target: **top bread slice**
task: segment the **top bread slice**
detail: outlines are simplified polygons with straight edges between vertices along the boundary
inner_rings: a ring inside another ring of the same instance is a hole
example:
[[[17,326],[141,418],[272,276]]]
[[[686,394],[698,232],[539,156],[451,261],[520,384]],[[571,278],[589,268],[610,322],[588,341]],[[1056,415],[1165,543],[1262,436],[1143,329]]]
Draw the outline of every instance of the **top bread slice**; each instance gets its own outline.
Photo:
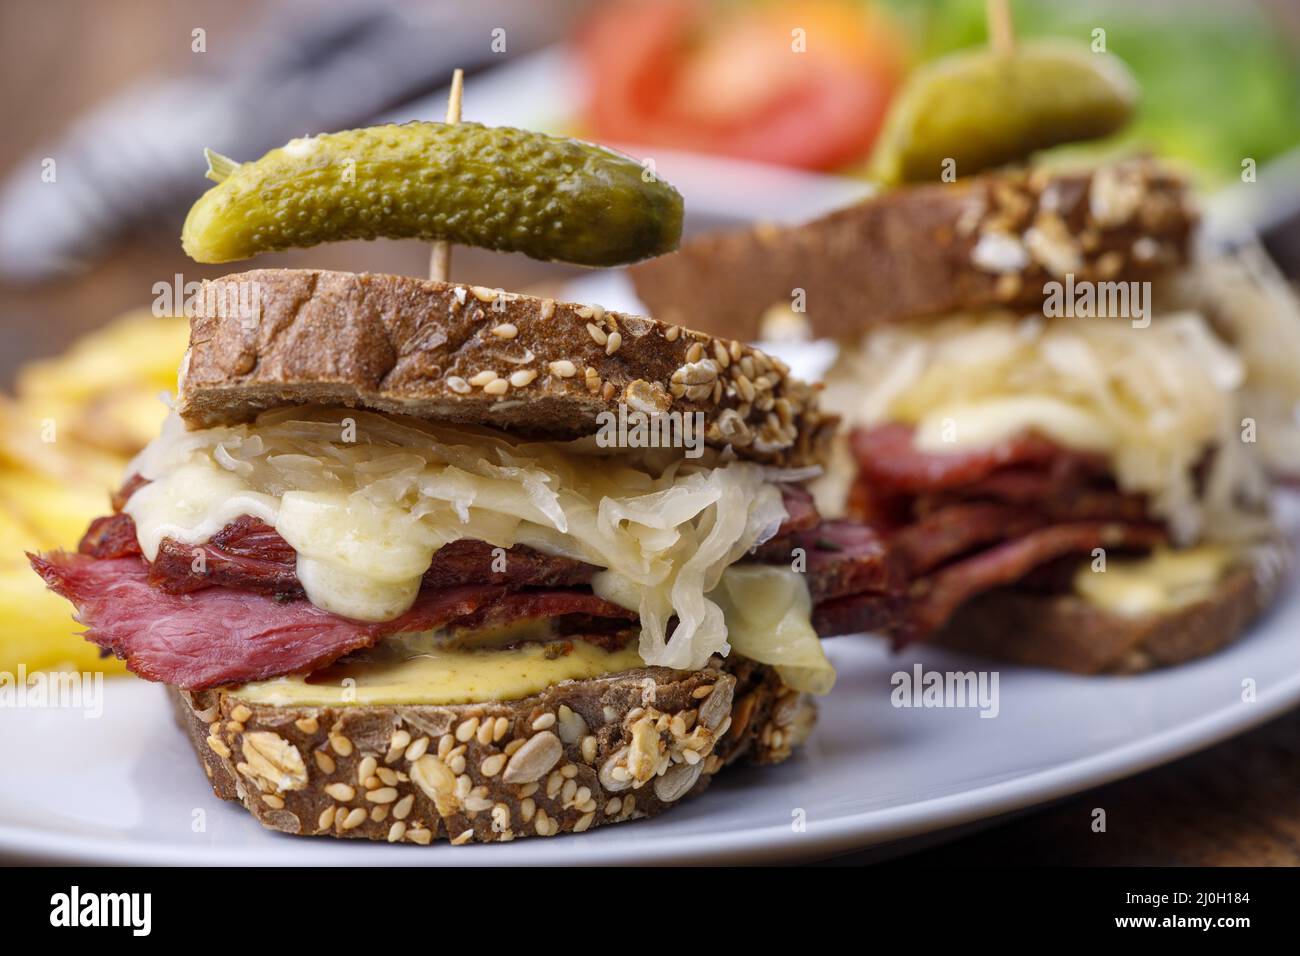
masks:
[[[763,314],[775,305],[791,306],[799,296],[815,336],[846,339],[883,324],[950,313],[995,308],[1041,309],[1045,283],[1072,273],[1077,281],[1146,281],[1186,262],[1195,219],[1183,179],[1151,160],[1134,158],[1083,173],[1011,170],[961,180],[896,189],[795,228],[767,226],[703,236],[683,245],[678,252],[634,266],[630,271],[638,295],[656,319],[750,340],[760,339]]]
[[[619,411],[702,413],[706,444],[758,462],[798,467],[820,462],[836,421],[819,410],[816,388],[790,376],[784,363],[742,343],[604,309],[460,284],[398,276],[311,270],[255,270],[205,282],[180,376],[179,413],[191,428],[242,422],[271,407],[308,403],[347,405],[447,422],[493,427],[529,437],[564,441],[597,433],[599,413]]]

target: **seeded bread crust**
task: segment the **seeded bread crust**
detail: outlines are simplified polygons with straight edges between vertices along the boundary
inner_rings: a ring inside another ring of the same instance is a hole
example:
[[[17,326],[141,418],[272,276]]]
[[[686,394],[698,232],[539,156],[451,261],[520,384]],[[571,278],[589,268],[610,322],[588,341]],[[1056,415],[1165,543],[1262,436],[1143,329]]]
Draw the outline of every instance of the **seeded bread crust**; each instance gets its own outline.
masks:
[[[601,678],[562,683],[525,700],[451,706],[280,707],[242,703],[235,692],[220,689],[193,694],[170,687],[176,712],[218,797],[241,802],[263,826],[293,834],[358,838],[425,845],[445,838],[454,844],[507,841],[526,836],[550,836],[653,815],[706,788],[717,771],[738,761],[767,765],[784,760],[809,734],[817,714],[809,697],[785,687],[771,668],[734,658],[688,674],[660,668],[645,668]]]
[[[1074,594],[1045,595],[1007,589],[990,592],[966,604],[929,642],[960,651],[1022,664],[1055,668],[1080,674],[1134,673],[1178,664],[1213,653],[1242,637],[1250,625],[1277,598],[1294,558],[1288,545],[1280,540],[1256,547],[1251,560],[1227,571],[1212,596],[1164,614],[1125,616],[1106,611]]]
[[[1077,281],[1146,281],[1186,262],[1194,218],[1182,179],[1154,161],[1138,159],[1103,166],[1089,174],[1012,170],[957,181],[896,189],[795,228],[767,226],[703,236],[684,244],[678,252],[631,267],[630,273],[640,299],[657,319],[751,340],[760,338],[762,315],[774,305],[790,306],[797,289],[804,292],[807,322],[818,337],[846,338],[882,324],[955,312],[1005,307],[1039,310],[1044,298],[1043,283],[1071,272]]]
[[[596,433],[598,413],[617,410],[620,402],[639,412],[703,412],[707,444],[764,463],[800,466],[820,461],[836,420],[818,410],[815,388],[790,376],[784,363],[741,343],[602,309],[478,287],[408,277],[309,270],[256,270],[206,282],[180,379],[180,414],[192,428],[246,421],[267,408],[303,403],[344,404],[450,422],[483,425],[541,438],[568,439]]]

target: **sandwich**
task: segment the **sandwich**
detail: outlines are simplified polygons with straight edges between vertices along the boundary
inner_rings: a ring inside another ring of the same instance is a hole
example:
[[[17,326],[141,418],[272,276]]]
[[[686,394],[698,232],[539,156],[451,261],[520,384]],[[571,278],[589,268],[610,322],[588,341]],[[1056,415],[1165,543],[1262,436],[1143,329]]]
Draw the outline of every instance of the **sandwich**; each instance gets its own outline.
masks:
[[[266,826],[283,832],[420,844],[490,842],[576,831],[653,815],[702,790],[729,764],[778,764],[806,739],[835,674],[819,638],[874,627],[889,614],[902,584],[875,533],[847,522],[822,522],[805,484],[819,473],[836,422],[782,362],[749,345],[632,315],[438,279],[271,268],[210,279],[196,295],[173,411],[159,436],[131,463],[110,513],[91,524],[77,550],[29,556],[37,573],[73,606],[87,638],[143,678],[164,684],[216,796],[239,802]],[[236,231],[251,215],[239,188],[293,216],[294,176],[309,174],[317,212],[334,169],[413,133],[407,126],[318,137],[246,166],[225,162],[220,185],[201,200],[202,228],[186,226],[191,253],[268,241]],[[662,230],[622,203],[632,248]],[[627,160],[583,145],[600,185]],[[591,253],[596,244],[565,220],[565,242]],[[672,208],[664,184],[645,181],[659,207]],[[538,135],[504,130],[515,146]],[[423,142],[446,129],[414,131]]]
[[[819,637],[874,628],[893,614],[903,583],[872,529],[822,520],[805,485],[819,473],[836,420],[819,409],[818,392],[760,349],[637,316],[446,280],[448,240],[595,266],[631,260],[677,245],[682,198],[629,157],[570,139],[452,122],[379,127],[299,139],[246,164],[208,153],[215,186],[192,207],[181,240],[195,260],[224,261],[335,239],[397,237],[435,242],[431,278],[261,268],[204,282],[185,305],[191,330],[169,421],[128,467],[110,513],[91,524],[76,551],[28,555],[47,585],[71,603],[88,639],[145,679],[164,684],[216,796],[238,802],[271,830],[412,844],[494,842],[572,832],[653,815],[702,790],[729,764],[783,762],[806,738],[835,675]]]
[[[1238,638],[1279,592],[1290,551],[1268,507],[1271,476],[1296,473],[1300,455],[1295,409],[1300,396],[1300,310],[1285,283],[1252,246],[1216,251],[1196,238],[1197,211],[1182,175],[1148,156],[1077,169],[1027,165],[997,168],[951,181],[905,184],[801,226],[756,228],[698,238],[676,253],[631,267],[636,291],[653,316],[751,340],[798,336],[834,339],[839,351],[825,378],[824,406],[846,420],[816,497],[823,514],[852,517],[880,533],[908,591],[887,631],[897,642],[923,641],[1009,661],[1089,673],[1141,671],[1206,655]]]

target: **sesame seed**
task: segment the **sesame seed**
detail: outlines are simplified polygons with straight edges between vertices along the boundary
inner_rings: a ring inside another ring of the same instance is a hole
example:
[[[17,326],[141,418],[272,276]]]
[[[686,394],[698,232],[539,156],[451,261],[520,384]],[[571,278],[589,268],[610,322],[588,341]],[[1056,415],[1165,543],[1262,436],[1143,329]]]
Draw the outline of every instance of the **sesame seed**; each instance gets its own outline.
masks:
[[[367,792],[366,797],[367,801],[378,804],[389,804],[394,802],[398,796],[398,791],[392,787],[383,787]]]
[[[578,820],[573,829],[573,832],[578,833],[583,832],[591,826],[595,816],[594,812],[587,812]]]
[[[252,711],[245,705],[241,703],[236,705],[232,710],[230,715],[233,720],[243,724],[252,716]]]
[[[547,298],[541,301],[539,313],[541,319],[546,320],[550,319],[553,315],[555,310],[555,300]]]
[[[615,395],[617,390],[612,383],[607,381],[602,385],[601,392],[602,398],[607,401],[612,400]]]
[[[326,830],[332,828],[335,818],[338,809],[336,805],[330,805],[321,812],[318,818],[318,830]]]
[[[273,809],[283,809],[284,805],[284,800],[279,796],[272,794],[263,794],[262,799],[265,804]]]
[[[399,842],[406,833],[406,824],[400,820],[392,824],[388,832],[387,841],[391,843]]]
[[[584,761],[589,764],[593,763],[596,757],[598,742],[595,736],[588,735],[584,737],[581,743],[581,754]]]
[[[440,758],[446,758],[455,745],[455,736],[449,732],[440,737],[437,753]]]
[[[492,302],[497,299],[500,290],[489,289],[481,286],[473,286],[471,289],[472,294],[479,300],[483,302]]]
[[[397,772],[387,767],[381,767],[377,769],[377,778],[386,786],[394,786],[399,782],[400,778]]]
[[[589,319],[593,317],[594,311],[592,307],[588,306],[580,306],[575,309],[575,313],[580,317],[584,319]]]
[[[566,360],[551,361],[548,366],[552,375],[561,378],[572,378],[576,373],[576,367],[573,362]]]
[[[703,358],[704,352],[704,347],[699,341],[693,343],[687,351],[686,356],[687,363],[694,363],[699,361]]]
[[[475,735],[478,743],[484,747],[491,743],[494,721],[492,718],[485,718],[481,723]]]
[[[590,336],[597,345],[604,347],[608,344],[609,337],[604,331],[594,324],[590,322],[585,326]]]
[[[502,715],[496,718],[493,727],[493,732],[492,737],[493,741],[500,741],[509,730],[510,723],[508,719]]]
[[[521,798],[525,798],[533,796],[540,789],[540,785],[535,781],[523,785],[519,788],[518,793]]]
[[[498,396],[503,395],[508,391],[510,383],[505,379],[501,378],[497,378],[483,386],[483,393]]]
[[[542,714],[533,721],[531,725],[532,730],[537,731],[547,730],[555,725],[556,721],[556,714],[549,712]]]
[[[340,734],[330,734],[329,739],[330,745],[337,754],[344,757],[350,756],[353,751],[353,746],[350,740],[346,737]]]
[[[318,750],[314,752],[315,761],[320,770],[327,774],[331,774],[335,772],[336,768],[335,762],[331,756],[322,750]]]
[[[223,758],[230,758],[231,752],[224,742],[214,735],[207,738],[207,742],[210,748],[219,756]]]
[[[692,692],[692,697],[698,700],[708,696],[713,690],[714,685],[710,684],[697,686]]]
[[[536,811],[536,805],[534,800],[530,798],[523,798],[520,803],[520,811],[521,819],[526,823],[531,821]]]
[[[504,767],[507,759],[503,753],[499,753],[488,757],[480,765],[480,772],[486,777],[493,777],[500,773]]]
[[[373,822],[382,822],[388,817],[389,807],[386,805],[377,805],[370,810],[369,817]]]
[[[472,387],[465,379],[459,376],[448,376],[445,381],[448,387],[454,392],[460,394],[466,394],[470,392]]]
[[[604,813],[611,816],[616,815],[622,810],[622,799],[618,797],[614,797],[606,804]]]
[[[410,841],[420,845],[427,845],[431,842],[432,834],[430,830],[423,828],[413,828],[407,831],[407,837]],[[472,837],[472,831],[465,831]],[[459,842],[466,842],[466,839]]]
[[[358,764],[358,781],[364,784],[367,778],[372,777],[377,767],[377,761],[375,757],[371,756],[367,756]]]
[[[405,751],[405,757],[409,762],[413,762],[417,760],[426,753],[430,740],[428,736],[423,736],[412,743]]]
[[[532,369],[521,369],[511,374],[509,378],[509,384],[517,389],[526,386],[536,379],[538,372]]]
[[[327,794],[333,798],[341,802],[348,802],[355,798],[355,790],[352,786],[339,782],[327,785],[324,790]]]
[[[452,772],[459,775],[464,773],[467,763],[465,755],[462,753],[448,758],[447,765]]]
[[[514,339],[518,333],[517,327],[511,323],[503,323],[494,327],[491,331],[493,335],[505,339]]]
[[[471,829],[467,829],[450,841],[450,844],[458,846],[468,844],[473,838],[475,832]]]
[[[680,334],[681,328],[674,325],[667,328],[664,334],[665,340],[671,343],[676,341]]]
[[[318,720],[314,717],[306,717],[295,720],[295,726],[302,732],[306,734],[313,734],[317,732],[319,728]]]
[[[726,348],[722,341],[715,339],[713,343],[714,347],[714,353],[717,363],[722,369],[726,369],[730,363],[730,357]]]
[[[414,801],[414,794],[409,794],[397,801],[393,808],[393,814],[396,819],[403,820],[410,814]]]
[[[476,387],[483,387],[499,378],[495,370],[484,370],[477,373],[469,379],[469,385]]]
[[[622,343],[622,337],[620,332],[613,332],[608,337],[605,350],[607,355],[613,355],[620,347]]]
[[[344,819],[341,825],[341,829],[346,831],[362,824],[365,820],[367,815],[365,809],[358,807],[351,810]]]

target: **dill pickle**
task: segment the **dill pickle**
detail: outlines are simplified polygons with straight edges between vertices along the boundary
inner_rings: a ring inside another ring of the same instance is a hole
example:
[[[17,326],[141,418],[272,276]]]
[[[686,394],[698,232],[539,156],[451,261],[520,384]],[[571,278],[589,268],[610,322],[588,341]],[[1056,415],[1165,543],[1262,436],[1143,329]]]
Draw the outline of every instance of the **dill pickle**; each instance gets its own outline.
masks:
[[[339,240],[383,237],[446,241],[591,266],[617,265],[669,252],[679,244],[683,211],[682,197],[672,186],[645,172],[635,159],[576,140],[509,128],[488,128],[479,124],[414,122],[333,133],[293,141],[243,165],[209,152],[209,176],[218,182],[191,207],[182,232],[183,249],[197,262],[227,262],[267,252]]]
[[[1116,57],[1094,52],[1085,46],[1056,40],[1026,43],[1008,54],[986,49],[954,54],[916,70],[892,105],[872,160],[872,176],[887,185],[940,179],[945,160],[954,159],[956,175],[966,176],[997,165],[1026,158],[1035,151],[1064,143],[1099,138],[1122,128],[1134,113],[1138,92],[1134,78]]]

